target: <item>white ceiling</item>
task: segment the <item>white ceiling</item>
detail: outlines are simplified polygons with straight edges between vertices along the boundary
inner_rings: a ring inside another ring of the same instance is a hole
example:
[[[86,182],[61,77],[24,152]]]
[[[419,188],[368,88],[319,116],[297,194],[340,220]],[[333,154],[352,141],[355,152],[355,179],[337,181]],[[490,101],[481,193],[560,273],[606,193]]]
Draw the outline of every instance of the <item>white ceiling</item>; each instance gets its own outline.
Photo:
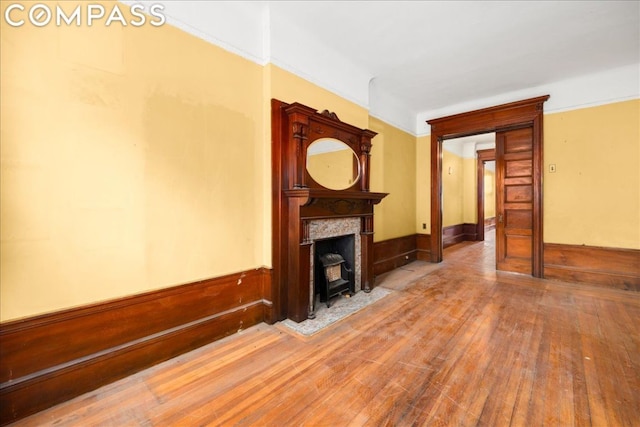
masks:
[[[634,1],[473,1],[373,1],[367,2],[317,1],[313,2],[274,2],[272,13],[284,14],[293,22],[302,24],[306,30],[318,35],[328,45],[352,59],[375,77],[378,86],[401,99],[414,112],[433,110],[453,104],[561,80],[580,75],[640,62],[640,2]]]
[[[420,121],[420,115],[438,112],[450,106],[462,105],[503,94],[518,93],[529,88],[544,88],[554,83],[615,69],[623,69],[632,86],[618,92],[632,96],[640,94],[640,1],[282,1],[260,2],[198,2],[166,2],[167,13],[178,25],[259,62],[273,62],[383,115],[391,108]],[[620,96],[601,89],[600,98]]]
[[[495,148],[495,143],[496,137],[495,133],[484,133],[486,134],[481,134],[451,139],[447,139],[443,141],[443,149],[451,152],[463,158],[476,158],[476,150]]]

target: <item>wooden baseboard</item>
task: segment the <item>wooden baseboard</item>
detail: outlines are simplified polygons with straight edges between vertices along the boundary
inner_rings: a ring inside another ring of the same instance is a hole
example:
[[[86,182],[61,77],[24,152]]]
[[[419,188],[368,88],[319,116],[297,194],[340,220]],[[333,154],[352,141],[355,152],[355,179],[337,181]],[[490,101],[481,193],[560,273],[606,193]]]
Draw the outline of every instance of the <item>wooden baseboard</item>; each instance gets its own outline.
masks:
[[[244,272],[68,310],[0,324],[0,425],[7,424],[199,347],[264,321],[272,305],[263,297],[271,285],[271,270],[262,268]]]
[[[374,243],[374,275],[382,274],[407,264],[413,261],[418,260],[429,262],[431,261],[430,256],[430,234],[415,234],[397,238],[391,239]]]
[[[466,223],[464,224],[463,225],[463,232],[465,241],[477,241],[478,239],[477,228],[477,224],[472,224]]]
[[[374,275],[378,275],[392,270],[407,264],[417,259],[417,251],[416,234],[387,240],[374,243]]]
[[[452,226],[443,227],[442,234],[443,248],[449,247],[464,241],[463,224],[450,225]]]
[[[416,234],[417,252],[417,259],[422,261],[431,262],[431,236],[428,234]]]
[[[545,243],[544,248],[544,274],[545,278],[574,282],[586,283],[619,289],[640,291],[640,250],[608,248]],[[430,234],[418,234],[374,243],[374,274],[381,274],[407,264],[415,259],[430,262]],[[451,227],[449,232],[450,242],[456,241],[475,240],[475,234],[469,232],[474,224],[461,224]]]
[[[442,234],[443,242],[443,249],[465,241],[476,241],[477,237],[476,224],[471,224],[465,223],[463,224],[459,224],[448,226],[443,228]]]
[[[626,290],[640,291],[640,250],[597,247],[546,243],[544,247],[544,277],[571,282],[578,282]]]

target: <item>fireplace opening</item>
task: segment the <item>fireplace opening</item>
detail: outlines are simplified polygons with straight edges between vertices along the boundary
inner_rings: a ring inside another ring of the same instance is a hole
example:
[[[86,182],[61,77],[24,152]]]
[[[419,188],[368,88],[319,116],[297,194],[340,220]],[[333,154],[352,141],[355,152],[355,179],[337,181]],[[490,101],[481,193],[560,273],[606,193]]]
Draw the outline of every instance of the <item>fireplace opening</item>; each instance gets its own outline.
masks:
[[[313,243],[315,247],[314,254],[314,300],[318,295],[320,302],[327,303],[327,307],[330,307],[332,298],[344,294],[350,295],[355,294],[355,276],[354,272],[355,260],[355,235],[351,234],[322,240],[317,240]]]

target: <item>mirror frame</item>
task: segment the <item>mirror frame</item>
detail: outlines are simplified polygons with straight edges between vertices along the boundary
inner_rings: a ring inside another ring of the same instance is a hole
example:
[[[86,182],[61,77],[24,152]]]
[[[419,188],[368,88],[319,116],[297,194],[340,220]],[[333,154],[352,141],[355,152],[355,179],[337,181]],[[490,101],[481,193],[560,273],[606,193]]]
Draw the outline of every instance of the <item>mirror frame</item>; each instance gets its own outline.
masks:
[[[377,133],[367,129],[361,129],[340,121],[336,114],[325,110],[320,113],[313,109],[298,103],[293,103],[284,108],[286,119],[286,147],[282,166],[286,167],[287,181],[285,188],[304,188],[323,189],[329,191],[355,191],[368,192],[370,180],[369,173],[371,140]],[[327,189],[313,180],[308,173],[306,167],[307,149],[315,141],[323,138],[329,138],[339,140],[352,149],[358,159],[359,165],[359,177],[353,185],[343,190],[333,190]]]

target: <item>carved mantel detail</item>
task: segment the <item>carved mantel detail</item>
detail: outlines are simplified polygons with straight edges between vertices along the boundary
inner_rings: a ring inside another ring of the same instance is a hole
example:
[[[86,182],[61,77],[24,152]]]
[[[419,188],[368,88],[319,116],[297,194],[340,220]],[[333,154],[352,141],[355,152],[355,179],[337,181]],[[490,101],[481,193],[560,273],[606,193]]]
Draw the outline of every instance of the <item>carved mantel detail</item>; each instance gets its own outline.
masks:
[[[315,203],[318,207],[326,209],[332,213],[338,215],[345,215],[352,214],[357,208],[362,206],[364,202],[360,200],[336,199],[318,199]]]
[[[325,109],[320,114],[326,117],[328,117],[334,120],[340,121],[340,120],[336,114],[336,113],[330,111]]]
[[[371,130],[361,129],[340,121],[336,114],[327,110],[321,112],[298,103],[289,104],[276,100],[272,100],[272,127],[273,243],[272,312],[267,314],[267,319],[272,322],[286,318],[299,322],[307,319],[310,295],[309,284],[312,243],[309,236],[309,221],[336,218],[360,218],[361,283],[363,291],[371,291],[373,283],[373,208],[388,194],[369,191],[371,139],[377,134]],[[345,190],[332,190],[324,187],[314,180],[307,170],[307,149],[315,141],[329,136],[344,144],[354,152],[353,167],[357,177]]]

